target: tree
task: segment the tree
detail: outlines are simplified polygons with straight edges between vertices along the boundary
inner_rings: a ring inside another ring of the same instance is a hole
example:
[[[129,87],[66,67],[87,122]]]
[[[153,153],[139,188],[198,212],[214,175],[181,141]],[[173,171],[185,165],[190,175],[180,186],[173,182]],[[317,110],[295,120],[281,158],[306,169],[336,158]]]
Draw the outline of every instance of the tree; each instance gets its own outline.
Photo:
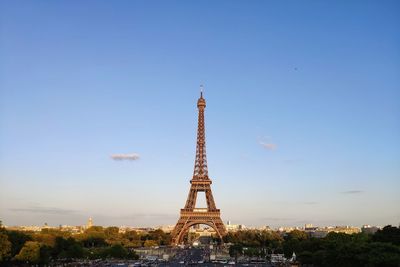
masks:
[[[231,257],[235,257],[236,262],[238,257],[238,256],[243,254],[243,249],[242,245],[238,244],[234,244],[229,247],[229,253]]]
[[[71,236],[71,232],[65,231],[61,231],[60,229],[44,228],[45,229],[41,229],[41,234],[48,234],[56,237],[57,236],[61,236],[65,238],[69,237]]]
[[[40,260],[40,246],[39,242],[33,241],[27,241],[24,245],[19,253],[15,256],[15,260],[25,262],[34,263],[38,263]]]
[[[290,257],[294,251],[297,255],[297,259],[302,266],[308,265],[322,267],[338,266],[345,267],[359,266],[382,267],[400,267],[400,228],[387,226],[373,235],[369,235],[361,233],[355,234],[350,234],[330,232],[323,238],[316,238],[308,237],[303,231],[293,231],[285,236],[284,240],[275,232],[248,230],[233,232],[229,232],[224,238],[224,242],[233,244],[230,248],[230,255],[234,256],[239,245],[243,246],[243,251],[246,256],[261,255],[265,247],[273,253],[278,253],[282,248],[286,257]],[[260,254],[260,247],[262,249]]]
[[[297,239],[287,239],[283,244],[283,250],[286,257],[289,258],[292,256],[293,252],[298,253],[302,250],[301,247],[301,241],[300,241]]]
[[[86,247],[102,247],[107,245],[106,240],[106,235],[103,227],[99,226],[93,226],[87,229],[86,229],[84,233],[76,237],[82,241],[83,245]]]
[[[53,256],[59,258],[65,258],[69,259],[74,258],[79,258],[83,257],[84,253],[83,249],[81,244],[74,239],[70,237],[70,238],[65,239],[62,237],[57,237],[55,241],[55,245],[53,251]]]
[[[104,238],[102,237],[90,236],[82,240],[84,247],[102,247],[107,246],[107,244]]]
[[[377,242],[371,242],[367,248],[368,252],[367,257],[368,262],[367,266],[393,267],[397,267],[400,266],[400,247],[389,243]]]
[[[98,235],[100,235],[104,236],[104,228],[101,226],[93,226],[85,230],[85,234]]]
[[[39,243],[44,244],[50,246],[54,246],[55,244],[55,240],[57,236],[49,233],[38,233],[34,235],[33,236],[34,241],[38,241]]]
[[[128,254],[127,248],[126,250],[123,246],[122,246],[118,244],[110,247],[106,250],[106,253],[107,257],[116,258],[122,259],[127,258]]]
[[[119,233],[119,228],[117,227],[107,227],[104,231],[105,236],[106,240],[107,243],[110,244],[122,243],[122,239],[120,234]]]
[[[10,241],[9,242],[8,237],[5,232],[0,232],[0,262],[4,261],[6,259],[11,256],[11,249],[12,245]]]
[[[158,245],[158,243],[156,241],[152,240],[147,240],[144,242],[144,246],[147,247],[153,247]]]
[[[224,242],[229,243],[240,244],[246,247],[263,247],[272,249],[276,249],[280,247],[283,240],[279,234],[275,232],[264,231],[252,230],[243,230],[235,232],[229,232],[224,238]]]
[[[84,252],[83,248],[79,243],[75,242],[74,242],[70,244],[70,245],[67,249],[65,254],[67,259],[68,257],[69,259],[73,258],[81,258],[84,256]]]
[[[149,239],[152,240],[156,241],[158,244],[162,245],[166,245],[170,244],[171,240],[171,236],[160,229],[156,229],[158,230],[151,231],[145,236],[145,240]]]
[[[47,245],[41,245],[40,250],[40,259],[39,263],[42,264],[48,264],[50,260],[51,257],[52,247],[51,247]]]
[[[373,239],[374,241],[381,242],[389,242],[395,245],[400,245],[400,228],[391,226],[392,225],[387,225],[389,226],[385,226],[382,230],[379,230],[374,234]]]
[[[301,240],[306,240],[307,238],[307,234],[303,231],[298,230],[294,230],[290,232],[289,232],[286,239],[288,240],[292,239]]]
[[[313,262],[313,256],[312,252],[308,251],[303,251],[305,252],[299,253],[297,257],[302,264],[312,264]]]
[[[123,235],[123,237],[129,240],[129,241],[140,240],[140,236],[136,231],[132,230],[133,231],[126,231]]]
[[[104,231],[105,234],[107,238],[113,238],[118,237],[119,232],[119,228],[117,227],[113,226],[111,227],[107,227]]]
[[[6,233],[8,237],[9,242],[10,241],[12,245],[11,250],[11,257],[13,257],[18,254],[24,245],[27,241],[32,241],[32,237],[29,235],[25,233],[17,231],[7,231]]]

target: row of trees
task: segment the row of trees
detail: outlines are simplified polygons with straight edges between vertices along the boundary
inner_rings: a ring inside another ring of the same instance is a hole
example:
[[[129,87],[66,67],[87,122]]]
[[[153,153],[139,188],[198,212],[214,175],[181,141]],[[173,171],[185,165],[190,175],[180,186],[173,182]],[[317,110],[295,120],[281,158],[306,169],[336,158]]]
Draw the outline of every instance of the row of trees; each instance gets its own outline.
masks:
[[[34,264],[45,264],[53,260],[92,259],[103,259],[107,258],[128,259],[137,259],[138,256],[134,253],[133,248],[145,246],[149,247],[161,245],[166,245],[170,243],[170,235],[158,230],[146,232],[128,231],[124,233],[119,233],[118,227],[112,227],[104,228],[100,226],[93,226],[82,233],[73,235],[68,232],[52,229],[44,229],[40,232],[32,232],[10,231],[3,228],[0,223],[0,264],[7,265],[20,262],[28,262]]]
[[[287,258],[290,258],[294,251],[300,264],[314,266],[378,266],[382,267],[389,266],[397,267],[400,266],[400,228],[391,226],[387,226],[371,235],[361,233],[349,235],[348,234],[331,232],[324,238],[310,238],[305,232],[296,230],[282,236],[274,232],[249,230],[230,233],[224,238],[224,242],[229,242],[233,244],[230,248],[230,253],[233,258],[242,255],[264,257],[272,253],[284,253]]]
[[[248,230],[228,233],[224,238],[224,243],[231,243],[230,250],[231,257],[237,257],[242,255],[251,256],[265,257],[272,253],[284,253],[289,259],[295,251],[299,264],[314,266],[383,266],[400,266],[400,227],[387,226],[371,235],[361,233],[351,235],[340,233],[330,233],[324,238],[311,238],[305,232],[295,230],[283,236],[276,232],[266,231]],[[129,231],[121,234],[116,226],[105,228],[98,226],[93,226],[82,233],[73,235],[70,233],[52,229],[45,229],[40,232],[31,232],[9,231],[0,226],[0,264],[7,266],[13,263],[24,262],[35,264],[45,264],[52,260],[91,259],[109,258],[128,259],[136,259],[137,255],[133,252],[132,248],[146,246],[170,245],[171,235],[159,230],[144,232]]]

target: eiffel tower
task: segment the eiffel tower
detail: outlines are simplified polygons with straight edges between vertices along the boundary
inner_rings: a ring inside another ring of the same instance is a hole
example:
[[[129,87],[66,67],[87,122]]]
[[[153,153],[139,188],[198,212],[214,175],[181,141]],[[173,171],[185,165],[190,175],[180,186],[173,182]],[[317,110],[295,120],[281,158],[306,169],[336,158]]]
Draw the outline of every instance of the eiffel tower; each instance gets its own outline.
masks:
[[[208,176],[208,172],[206,155],[205,136],[204,113],[206,105],[202,90],[197,103],[198,110],[198,128],[197,137],[196,156],[193,177],[190,181],[191,185],[185,207],[180,212],[180,217],[172,233],[172,243],[175,245],[181,244],[185,235],[191,226],[202,224],[207,225],[215,230],[216,234],[221,238],[226,234],[226,230],[220,216],[220,210],[216,208],[211,189],[212,182]],[[196,208],[197,192],[204,192],[206,197],[207,208]]]

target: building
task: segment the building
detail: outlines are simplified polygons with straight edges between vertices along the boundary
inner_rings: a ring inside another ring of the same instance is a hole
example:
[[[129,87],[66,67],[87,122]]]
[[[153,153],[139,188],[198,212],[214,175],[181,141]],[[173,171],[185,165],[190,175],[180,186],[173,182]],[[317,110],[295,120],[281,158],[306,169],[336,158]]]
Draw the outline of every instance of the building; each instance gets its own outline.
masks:
[[[376,226],[367,225],[363,225],[361,229],[362,234],[363,233],[370,234],[375,234],[378,230],[382,229],[380,227]]]
[[[88,219],[88,221],[86,227],[88,229],[92,227],[93,225],[93,221],[91,217]]]
[[[241,224],[232,224],[229,220],[225,226],[226,229],[229,233],[229,231],[233,232],[246,229],[246,226]]]
[[[331,232],[340,233],[351,234],[360,233],[361,229],[357,227],[347,226],[329,226],[327,227],[313,227],[305,228],[305,232],[311,237],[320,238],[324,238],[327,234]]]

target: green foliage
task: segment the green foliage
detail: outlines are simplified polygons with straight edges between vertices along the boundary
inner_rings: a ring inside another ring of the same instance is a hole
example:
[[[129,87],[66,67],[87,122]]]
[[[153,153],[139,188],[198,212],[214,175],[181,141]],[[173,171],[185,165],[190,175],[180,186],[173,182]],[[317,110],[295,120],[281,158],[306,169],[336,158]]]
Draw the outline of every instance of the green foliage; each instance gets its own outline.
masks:
[[[388,226],[373,235],[359,234],[350,235],[341,233],[330,233],[324,238],[309,238],[303,231],[294,231],[288,234],[283,238],[278,232],[251,230],[231,232],[224,237],[224,242],[233,244],[229,250],[230,256],[235,257],[243,255],[251,257],[256,256],[265,257],[267,253],[284,253],[286,257],[290,257],[294,251],[298,260],[302,265],[309,264],[317,267],[342,266],[359,266],[400,267],[400,261],[399,228]],[[170,235],[160,230],[145,232],[128,231],[120,234],[117,227],[106,228],[95,226],[86,230],[83,234],[72,235],[56,230],[33,233],[10,231],[0,228],[0,251],[1,259],[8,265],[7,261],[13,258],[17,261],[33,264],[49,264],[52,260],[63,259],[68,260],[82,258],[100,259],[98,258],[134,259],[138,257],[130,248],[142,246],[151,247],[170,243]]]
[[[252,256],[264,256],[263,252],[265,247],[269,253],[277,253],[282,249],[286,257],[290,258],[295,251],[298,260],[301,265],[311,265],[317,267],[328,267],[332,266],[351,267],[353,266],[400,267],[400,247],[399,242],[400,228],[390,226],[386,226],[374,235],[369,235],[361,233],[357,234],[348,234],[331,232],[324,238],[310,238],[302,231],[293,231],[285,236],[284,240],[275,233],[271,232],[267,233],[253,230],[239,231],[235,233],[228,233],[224,240],[233,244],[230,248],[230,255],[233,257],[239,254],[242,246],[243,255]]]
[[[317,239],[313,238],[301,241],[294,241],[293,239],[286,241],[284,245],[285,255],[290,255],[293,251],[297,253],[299,262],[303,264],[313,264],[316,266],[341,266],[345,267],[358,266],[399,266],[400,262],[400,247],[394,245],[390,243],[382,243],[372,242],[368,236],[363,234],[355,234],[351,235],[340,233],[335,233],[331,232],[324,239]]]
[[[283,243],[283,249],[285,257],[290,258],[294,251],[299,252],[297,251],[301,251],[301,241],[300,241],[296,239],[289,239]]]
[[[11,251],[12,245],[10,241],[9,242],[8,237],[5,232],[1,231],[0,232],[0,263],[11,256]]]
[[[387,225],[389,226],[385,226],[382,230],[378,230],[373,236],[373,240],[379,242],[388,242],[398,246],[400,246],[400,228],[391,226],[392,225]]]
[[[163,231],[159,229],[151,232],[150,233],[150,239],[155,240],[157,241],[159,245],[169,245],[171,242],[171,235],[170,233],[166,233]]]
[[[39,242],[33,241],[27,241],[24,245],[21,250],[14,258],[15,260],[23,262],[35,263],[39,263],[40,261],[40,246]]]
[[[400,266],[400,247],[389,243],[373,242],[369,244],[367,249],[368,253],[365,254],[366,259],[369,266],[373,266],[392,267],[390,266],[396,267]]]
[[[247,230],[245,231],[229,232],[224,238],[224,242],[229,243],[240,244],[245,247],[265,247],[271,249],[276,249],[280,247],[284,239],[278,234],[274,232],[267,231]]]
[[[81,244],[77,241],[71,237],[66,239],[62,237],[56,237],[55,241],[55,245],[52,251],[52,256],[55,258],[65,259],[78,258],[82,258],[84,254],[84,251]]]
[[[121,245],[114,245],[110,247],[106,250],[107,257],[114,258],[120,258],[122,259],[127,258],[128,254],[128,250]]]
[[[85,233],[104,233],[104,228],[101,226],[93,226],[85,230]]]
[[[107,238],[115,238],[119,236],[119,228],[114,226],[112,227],[107,227],[104,231],[105,234]]]
[[[158,242],[154,240],[146,240],[144,243],[144,247],[151,247],[158,246]]]
[[[32,236],[33,240],[51,247],[55,245],[55,240],[57,236],[49,233],[38,233]]]
[[[51,258],[52,247],[51,247],[47,245],[41,245],[40,248],[40,259],[39,263],[42,264],[48,264],[50,262]]]
[[[11,249],[11,255],[9,256],[13,257],[18,254],[24,245],[27,241],[31,241],[33,240],[31,236],[23,232],[17,231],[6,231],[6,233],[8,237],[8,239],[11,243],[12,244]]]
[[[138,259],[138,255],[130,248],[145,246],[157,246],[160,244],[170,244],[170,234],[167,234],[160,230],[139,233],[135,231],[129,231],[122,234],[117,227],[112,227],[104,228],[99,226],[95,226],[88,229],[83,233],[74,235],[55,229],[44,229],[40,232],[32,232],[8,231],[0,226],[0,262],[5,260],[6,264],[11,264],[10,259],[21,262],[28,262],[31,264],[48,264],[53,260],[70,260],[82,258],[89,258],[94,259],[105,258]]]
[[[121,243],[121,236],[119,233],[119,228],[117,227],[107,227],[104,231],[105,237],[106,239],[106,243],[111,244],[117,244]]]
[[[141,239],[139,234],[135,231],[134,230],[132,231],[127,231],[123,234],[123,238],[128,239],[130,241],[139,240]]]
[[[132,248],[141,247],[143,243],[141,239],[141,236],[135,231],[128,231],[123,234],[122,233],[121,240],[122,238],[121,242],[124,246]]]
[[[71,235],[71,233],[67,231],[62,231],[59,229],[47,228],[45,228],[41,230],[40,234],[47,234],[53,236],[61,236],[65,238],[70,237]]]
[[[255,256],[262,257],[266,256],[266,252],[280,252],[282,249],[282,245],[283,239],[280,235],[275,232],[268,231],[248,230],[242,230],[244,231],[230,232],[224,237],[224,242],[235,244],[230,247],[230,255],[235,258],[239,256],[239,255],[243,255],[251,257]]]
[[[299,253],[297,257],[302,264],[312,264],[313,262],[313,253],[308,251],[304,251],[300,253]]]
[[[86,229],[84,233],[76,236],[75,238],[82,242],[83,246],[88,248],[91,247],[102,247],[107,245],[105,229],[103,227],[99,226],[93,226],[87,229]],[[109,235],[111,232],[113,231],[109,231]]]
[[[92,236],[88,236],[83,239],[82,242],[85,248],[86,247],[103,247],[107,245],[105,238],[101,237]]]
[[[298,230],[294,230],[287,234],[287,235],[285,239],[288,240],[306,240],[308,238],[307,234],[303,231]]]
[[[283,250],[284,254],[287,258],[291,257],[294,251],[298,252],[302,250],[301,247],[306,244],[308,243],[309,247],[311,245],[308,239],[307,235],[304,231],[294,230],[291,232],[287,233],[285,237],[285,241],[283,244]]]
[[[260,248],[252,247],[247,247],[243,249],[243,253],[244,255],[249,257],[253,257],[257,256],[258,257],[262,255],[262,250]]]
[[[231,257],[235,257],[236,258],[241,255],[243,254],[243,246],[240,244],[234,244],[236,245],[231,245],[229,248],[229,253]]]

